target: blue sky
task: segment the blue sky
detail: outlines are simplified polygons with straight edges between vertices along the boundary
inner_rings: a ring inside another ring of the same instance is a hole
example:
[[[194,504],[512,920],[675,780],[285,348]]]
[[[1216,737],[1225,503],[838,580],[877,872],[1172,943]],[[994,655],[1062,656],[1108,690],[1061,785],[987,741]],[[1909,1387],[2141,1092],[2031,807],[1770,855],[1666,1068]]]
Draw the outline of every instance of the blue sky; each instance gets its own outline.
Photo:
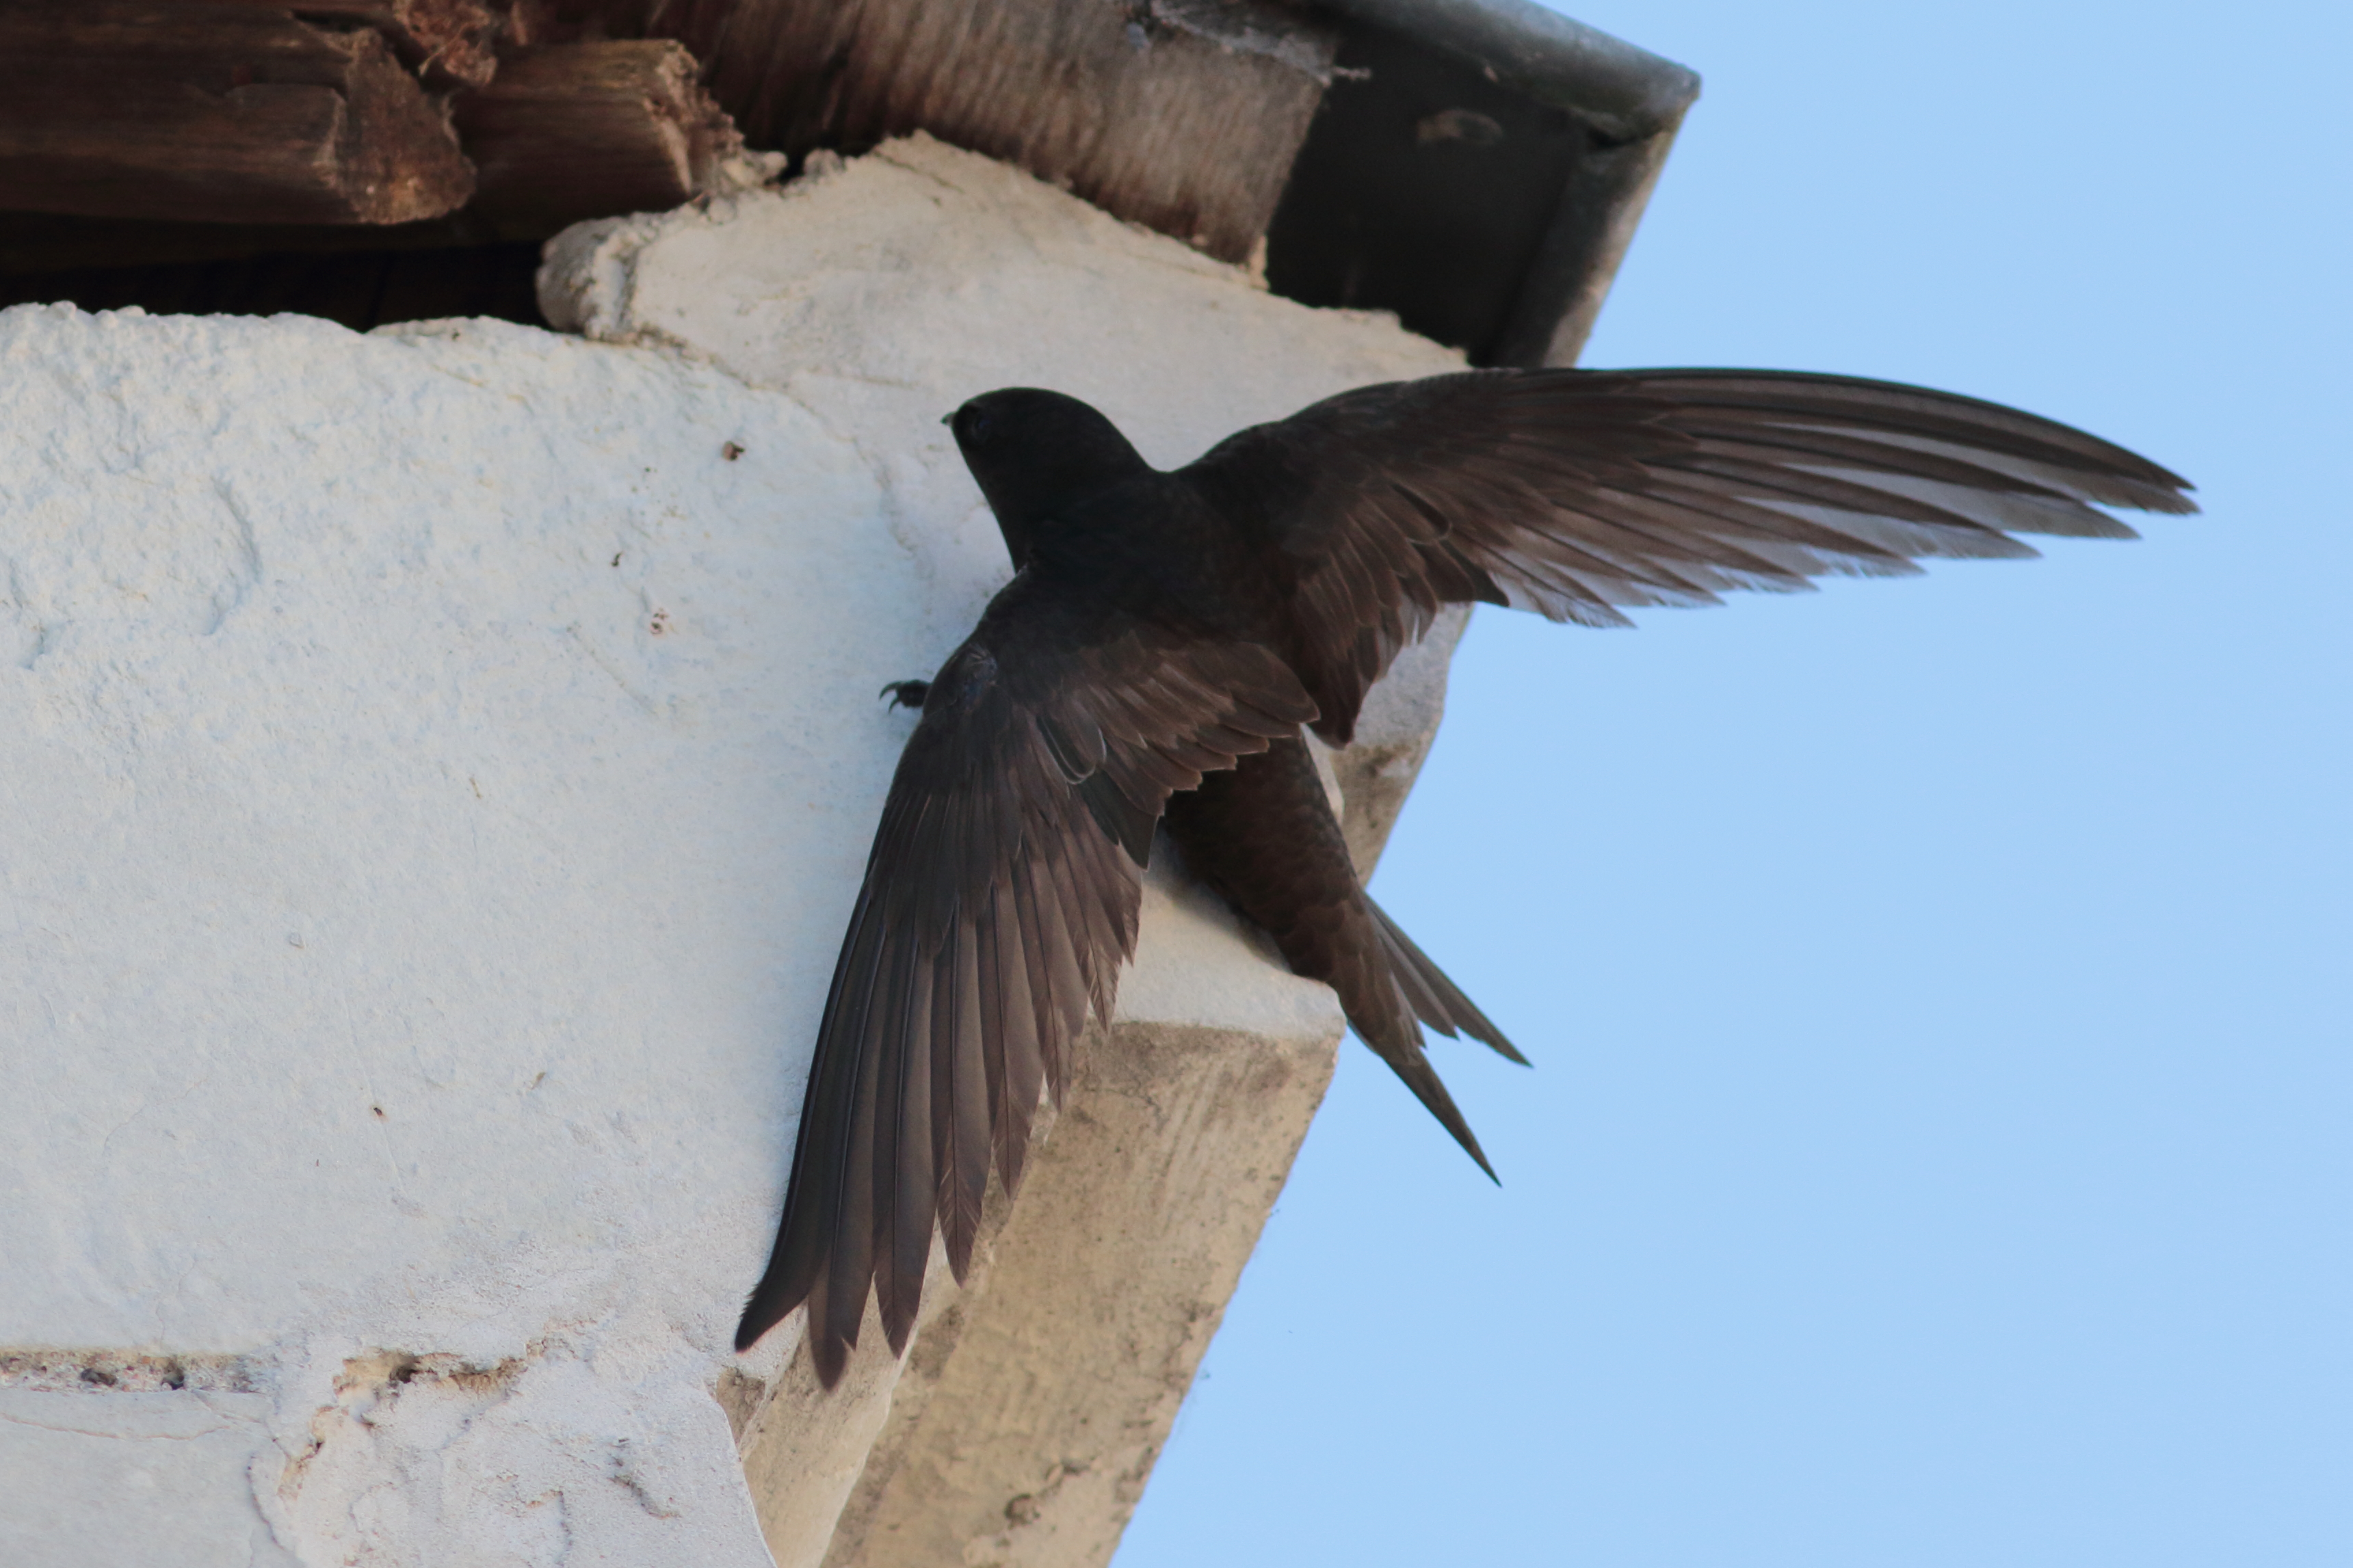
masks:
[[[2353,9],[2338,5],[1676,4],[1601,0],[1572,14],[1701,71],[1706,81],[1586,358],[1590,364],[1742,364],[1841,371],[1943,386],[2066,419],[2140,450],[2198,482],[2204,517],[2148,520],[2141,543],[2052,541],[2042,562],[1943,563],[1926,577],[1642,616],[1639,631],[1595,633],[1482,610],[1457,661],[1447,724],[1374,887],[1387,906],[1537,1061],[1532,1073],[1440,1041],[1436,1058],[1504,1179],[1492,1189],[1377,1062],[1354,1042],[1119,1556],[1119,1564],[1963,1565],[2329,1564],[2353,1563],[2353,712],[2345,584],[2353,577],[2348,96]]]

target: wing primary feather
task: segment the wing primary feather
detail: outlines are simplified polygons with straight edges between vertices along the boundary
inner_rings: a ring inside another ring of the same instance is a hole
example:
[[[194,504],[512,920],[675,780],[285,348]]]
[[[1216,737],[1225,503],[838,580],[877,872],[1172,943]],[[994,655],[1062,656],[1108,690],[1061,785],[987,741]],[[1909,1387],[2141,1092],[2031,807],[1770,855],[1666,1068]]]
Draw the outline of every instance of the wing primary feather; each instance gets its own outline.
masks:
[[[1039,1044],[1039,1013],[1032,989],[1040,972],[1035,957],[1034,922],[1026,910],[1022,880],[1017,872],[998,889],[994,904],[999,954],[1011,948],[1014,957],[1002,963],[1005,1076],[1002,1116],[995,1124],[996,1162],[1008,1195],[1018,1194],[1030,1126],[1045,1080]]]
[[[1039,996],[1039,1043],[1049,1094],[1059,1108],[1068,1081],[1067,1040],[1075,1032],[1087,1002],[1087,982],[1079,963],[1071,926],[1071,912],[1064,906],[1048,854],[1032,855],[1020,868],[1030,884],[1029,907],[1036,920],[1039,939],[1046,962],[1047,985]]]
[[[1984,525],[1965,515],[1874,485],[1846,479],[1810,468],[1774,466],[1708,447],[1662,461],[1662,466],[1687,473],[1702,473],[1737,486],[1744,493],[1828,507],[1841,511],[1951,529],[1982,531]]]
[[[807,1299],[807,1313],[805,1338],[822,1387],[828,1390],[838,1385],[843,1375],[850,1345],[826,1330],[832,1318],[832,1280],[829,1264],[821,1265]],[[862,1279],[857,1289],[862,1304],[866,1290]]]
[[[952,970],[944,966],[941,978],[950,984],[947,1034],[948,1059],[935,1078],[947,1091],[944,1103],[934,1103],[935,1126],[944,1131],[945,1147],[936,1161],[941,1224],[952,1272],[959,1283],[965,1278],[977,1233],[992,1153],[990,1071],[982,1037],[987,1030],[982,999],[980,924],[968,916],[959,918]]]
[[[1107,771],[1097,771],[1077,784],[1077,792],[1097,826],[1140,868],[1148,867],[1153,831],[1157,822],[1157,814],[1145,812],[1136,805]]]
[[[2085,494],[2079,469],[2052,472],[2052,465],[2011,457],[2009,468],[1992,466],[2000,459],[1980,448],[1925,439],[1907,442],[1891,440],[1888,434],[1776,423],[1750,425],[1685,420],[1679,425],[1712,448],[1728,450],[1773,463],[1861,468],[1878,473],[1909,475],[1984,490],[2073,497]]]
[[[1600,374],[1642,381],[1646,395],[1711,411],[1739,410],[1781,419],[1810,417],[1879,429],[1899,437],[1941,439],[2136,480],[2155,489],[2168,504],[2143,510],[2194,510],[2177,493],[2191,488],[2184,479],[2123,447],[2068,426],[1997,404],[1929,389],[1857,378],[1781,372],[1629,371]]]
[[[974,924],[983,1079],[992,1145],[1011,1120],[1008,1056],[1014,1029],[1012,995],[1022,960],[1017,951],[1008,951],[1003,928],[1007,888],[1000,882],[990,887]]]
[[[1060,937],[1049,927],[1052,915],[1044,906],[1042,874],[1030,858],[1018,858],[1011,868],[1012,881],[1018,893],[1018,910],[1025,959],[1025,976],[1032,1009],[1033,1040],[1039,1053],[1039,1065],[1044,1083],[1053,1084],[1057,1071],[1054,1044],[1058,1025],[1054,990],[1062,981],[1060,960]],[[1051,1090],[1059,1105],[1059,1088]]]
[[[828,1230],[826,1311],[821,1321],[813,1316],[808,1331],[812,1342],[829,1342],[819,1352],[833,1354],[836,1378],[849,1349],[856,1347],[874,1266],[876,1142],[879,1061],[886,1043],[881,1037],[881,1019],[908,958],[909,942],[884,942],[881,952],[876,1000],[884,1003],[881,1009],[869,1005],[857,1045],[857,1071]]]
[[[881,1043],[873,1173],[877,1232],[872,1254],[877,1303],[892,1353],[902,1353],[919,1305],[933,1231],[935,1181],[933,1168],[930,1100],[934,1090],[931,1042],[934,1027],[932,994],[939,957],[906,942],[902,977],[887,1016],[889,1033]]]
[[[769,1264],[746,1305],[736,1336],[738,1351],[747,1349],[795,1308],[809,1299],[824,1268],[847,1120],[839,1109],[853,1099],[858,1058],[854,1047],[847,1049],[834,1022],[857,992],[871,984],[871,890],[862,885],[844,948],[830,985],[817,1050],[806,1088],[784,1210]]]
[[[2099,437],[2014,409],[1899,384],[1799,374],[1694,370],[1482,370],[1355,390],[1227,438],[1176,478],[1258,535],[1292,605],[1293,666],[1321,710],[1315,732],[1345,744],[1367,689],[1441,601],[1493,601],[1591,626],[1629,626],[1623,606],[1710,605],[1724,589],[1792,590],[1819,574],[1902,575],[1914,557],[2031,557],[2014,532],[2123,538],[2131,531],[2097,507],[2195,511],[2181,478]]]

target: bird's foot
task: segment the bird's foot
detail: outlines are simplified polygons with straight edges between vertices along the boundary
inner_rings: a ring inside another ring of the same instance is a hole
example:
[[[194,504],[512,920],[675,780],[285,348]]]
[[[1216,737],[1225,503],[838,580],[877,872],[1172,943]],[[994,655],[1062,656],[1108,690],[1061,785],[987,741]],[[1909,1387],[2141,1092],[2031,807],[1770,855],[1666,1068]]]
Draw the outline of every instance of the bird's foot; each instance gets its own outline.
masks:
[[[894,681],[885,685],[878,695],[891,699],[892,706],[913,709],[921,709],[928,698],[930,681],[920,679]]]

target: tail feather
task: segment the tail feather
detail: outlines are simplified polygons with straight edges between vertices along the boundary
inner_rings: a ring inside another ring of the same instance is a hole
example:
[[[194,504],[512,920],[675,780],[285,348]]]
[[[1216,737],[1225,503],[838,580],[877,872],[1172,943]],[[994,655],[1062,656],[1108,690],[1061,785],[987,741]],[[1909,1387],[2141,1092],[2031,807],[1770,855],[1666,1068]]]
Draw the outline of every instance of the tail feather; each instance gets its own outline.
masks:
[[[1367,894],[1364,900],[1376,919],[1393,973],[1419,1019],[1452,1038],[1460,1032],[1488,1046],[1511,1061],[1525,1066],[1530,1062],[1484,1014]]]
[[[1451,1036],[1465,1032],[1514,1061],[1525,1061],[1494,1025],[1377,907],[1363,889],[1312,758],[1301,740],[1286,738],[1171,798],[1164,820],[1191,870],[1271,937],[1294,973],[1332,985],[1353,1031],[1387,1064],[1492,1180],[1496,1173],[1424,1051],[1422,1020]]]
[[[1388,1065],[1490,1179],[1500,1186],[1500,1180],[1464,1118],[1426,1056],[1418,1038],[1408,1042],[1366,1038],[1366,1043]]]

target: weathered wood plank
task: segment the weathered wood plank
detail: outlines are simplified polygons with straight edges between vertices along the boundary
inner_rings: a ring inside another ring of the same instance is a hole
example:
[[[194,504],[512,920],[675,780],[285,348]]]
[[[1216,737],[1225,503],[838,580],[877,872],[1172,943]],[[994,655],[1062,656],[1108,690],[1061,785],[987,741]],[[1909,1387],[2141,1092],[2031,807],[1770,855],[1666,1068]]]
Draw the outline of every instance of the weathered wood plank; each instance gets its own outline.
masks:
[[[190,0],[199,4],[334,20],[372,27],[386,36],[402,62],[436,87],[480,86],[492,79],[497,68],[497,47],[506,32],[512,6],[507,0]]]
[[[728,116],[697,83],[698,63],[683,46],[665,39],[553,44],[508,53],[492,82],[458,100],[457,124],[479,171],[479,193],[472,211],[506,235],[544,235],[582,218],[673,207],[710,187],[716,166],[743,151],[743,139]]]
[[[56,5],[0,2],[0,207],[37,212],[232,223],[394,224],[436,217],[461,206],[473,192],[473,175],[442,110],[375,30],[330,31],[280,14],[227,7],[121,3],[117,0]]]

